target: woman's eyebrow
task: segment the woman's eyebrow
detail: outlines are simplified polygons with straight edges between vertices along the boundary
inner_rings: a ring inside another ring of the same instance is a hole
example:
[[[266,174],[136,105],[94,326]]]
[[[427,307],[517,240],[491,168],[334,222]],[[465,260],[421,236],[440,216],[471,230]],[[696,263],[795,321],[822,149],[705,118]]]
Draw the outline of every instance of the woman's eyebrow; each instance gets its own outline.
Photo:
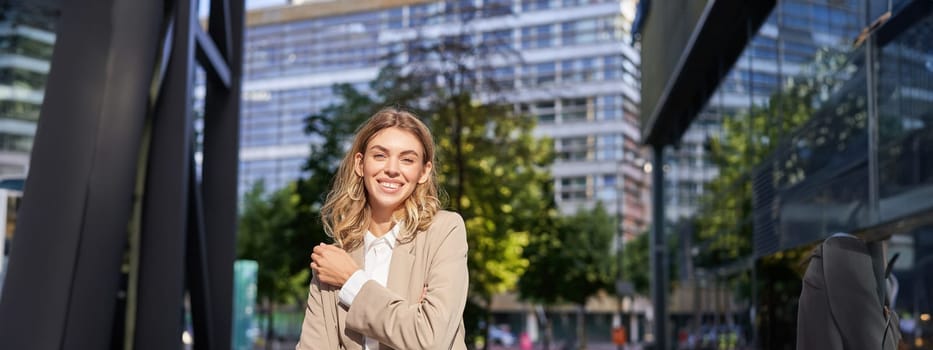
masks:
[[[374,145],[369,148],[371,150],[375,150],[387,153],[390,153],[388,149],[380,145]],[[399,153],[401,155],[407,155],[412,154],[420,157],[420,153],[414,150],[406,150]]]
[[[370,147],[369,150],[375,150],[384,152],[388,152],[388,149],[379,145],[374,145]]]

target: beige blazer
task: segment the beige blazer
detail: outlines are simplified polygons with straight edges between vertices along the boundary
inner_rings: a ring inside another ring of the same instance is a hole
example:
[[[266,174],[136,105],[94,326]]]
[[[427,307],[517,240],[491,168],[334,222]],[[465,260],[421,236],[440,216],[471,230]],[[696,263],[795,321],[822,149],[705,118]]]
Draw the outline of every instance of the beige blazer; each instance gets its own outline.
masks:
[[[362,350],[364,335],[379,341],[382,349],[408,350],[413,349],[466,349],[462,316],[466,302],[468,286],[466,231],[463,220],[458,214],[447,211],[438,211],[428,231],[419,232],[413,241],[397,244],[393,251],[386,288],[373,280],[365,283],[349,308],[339,303],[338,288],[319,282],[315,275],[312,279],[300,340],[295,349],[332,349]],[[363,266],[363,250],[362,245],[349,253],[359,266]],[[424,299],[419,302],[425,285],[427,289]]]

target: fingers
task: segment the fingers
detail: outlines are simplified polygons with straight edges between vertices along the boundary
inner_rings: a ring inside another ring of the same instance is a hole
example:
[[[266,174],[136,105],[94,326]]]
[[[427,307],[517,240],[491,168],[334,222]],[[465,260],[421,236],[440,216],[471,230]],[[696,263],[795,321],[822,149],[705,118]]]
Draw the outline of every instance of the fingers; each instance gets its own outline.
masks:
[[[320,245],[314,247],[312,251],[311,257],[312,261],[318,262],[320,263],[324,256],[323,256],[330,246],[323,243],[318,244]]]

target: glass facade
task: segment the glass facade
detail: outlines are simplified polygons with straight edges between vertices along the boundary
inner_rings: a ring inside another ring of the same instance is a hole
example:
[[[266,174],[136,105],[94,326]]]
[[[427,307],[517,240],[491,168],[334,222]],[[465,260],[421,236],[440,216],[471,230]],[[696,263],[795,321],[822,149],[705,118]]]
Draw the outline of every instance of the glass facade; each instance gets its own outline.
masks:
[[[833,65],[841,64],[832,60],[842,60],[864,23],[864,3],[859,1],[786,0],[778,2],[769,17],[746,47],[741,56],[682,138],[680,145],[666,150],[665,158],[671,172],[665,174],[670,186],[665,194],[666,216],[669,221],[675,222],[695,216],[701,204],[699,200],[705,191],[705,184],[720,174],[718,170],[710,161],[707,150],[710,139],[721,139],[724,119],[740,118],[756,108],[770,106],[773,95],[781,91],[797,77],[828,73],[816,70],[832,70],[841,74],[846,74]],[[777,101],[773,111],[775,120],[787,112],[779,109],[786,108]],[[845,78],[834,75],[833,81]]]
[[[853,33],[854,48],[835,50],[820,49],[824,57],[821,71],[808,73],[818,93],[811,104],[812,114],[802,125],[784,136],[774,152],[754,173],[756,256],[762,256],[822,239],[836,232],[850,232],[869,239],[890,238],[885,241],[888,258],[900,254],[892,270],[897,281],[892,294],[895,300],[892,306],[901,318],[900,328],[906,348],[923,348],[933,340],[930,336],[931,293],[929,267],[933,227],[929,219],[933,212],[933,87],[933,6],[922,2],[880,2],[868,1],[868,24],[879,18],[877,29],[870,33]],[[782,114],[790,116],[792,106],[786,104]],[[849,23],[831,15],[834,22]],[[890,10],[890,18],[878,17]]]
[[[933,137],[933,42],[933,16],[928,16],[878,49],[877,80],[878,106],[877,110],[878,136],[877,144],[878,160],[878,221],[883,222],[899,219],[908,214],[930,209],[933,205]]]
[[[487,98],[506,99],[518,111],[534,115],[539,123],[535,134],[553,139],[559,157],[551,172],[555,175],[556,200],[564,213],[571,213],[602,200],[609,211],[622,216],[627,233],[639,233],[647,226],[648,176],[644,171],[638,128],[639,70],[640,58],[627,33],[634,11],[635,1],[578,1],[467,0],[418,3],[386,8],[374,5],[372,9],[330,15],[318,13],[294,21],[249,23],[246,35],[240,193],[262,178],[270,189],[278,188],[302,175],[299,169],[309,150],[307,144],[316,141],[303,134],[303,118],[339,100],[330,92],[333,83],[351,83],[364,90],[386,62],[430,62],[433,58],[415,49],[422,44],[460,35],[494,58],[474,72],[497,96]],[[608,176],[619,180],[605,183]]]
[[[886,255],[901,254],[892,269],[896,280],[893,309],[900,315],[905,348],[922,348],[930,343],[932,292],[929,284],[933,279],[929,266],[933,235],[933,80],[933,6],[924,1],[811,1],[790,0],[778,2],[765,23],[755,35],[684,136],[680,145],[666,150],[665,176],[668,219],[700,218],[713,209],[726,223],[714,223],[726,233],[753,234],[752,260],[774,258],[842,231],[869,239],[885,239]],[[732,158],[738,169],[716,169],[714,156]],[[736,203],[735,198],[749,198],[751,203]],[[728,182],[716,176],[728,171]],[[784,334],[771,328],[773,338]],[[759,310],[763,313],[776,312],[773,308]],[[723,213],[735,212],[734,219]],[[787,312],[797,305],[787,304]]]

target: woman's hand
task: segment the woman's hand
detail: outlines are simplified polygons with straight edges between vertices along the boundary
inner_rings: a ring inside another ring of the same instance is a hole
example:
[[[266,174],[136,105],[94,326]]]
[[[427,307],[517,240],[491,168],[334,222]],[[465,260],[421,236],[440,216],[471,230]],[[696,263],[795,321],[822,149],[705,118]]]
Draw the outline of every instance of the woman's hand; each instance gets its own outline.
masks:
[[[346,251],[333,245],[327,245],[322,243],[313,249],[312,258],[311,268],[321,282],[340,288],[350,278],[353,273],[360,269],[356,263]]]

